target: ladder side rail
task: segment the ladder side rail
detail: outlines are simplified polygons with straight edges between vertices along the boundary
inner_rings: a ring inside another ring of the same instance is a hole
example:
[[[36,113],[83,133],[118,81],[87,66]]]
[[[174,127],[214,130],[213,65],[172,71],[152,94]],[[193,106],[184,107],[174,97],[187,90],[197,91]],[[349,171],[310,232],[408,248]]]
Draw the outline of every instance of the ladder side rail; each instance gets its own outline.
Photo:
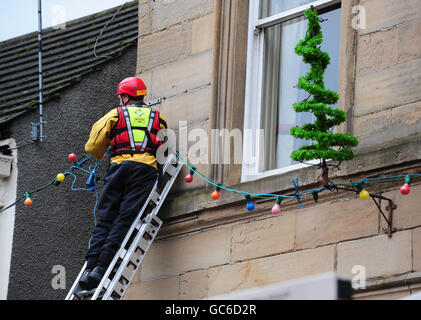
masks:
[[[121,251],[122,251],[131,237],[137,226],[141,220],[143,214],[146,209],[149,205],[152,200],[153,193],[156,191],[158,182],[156,182],[151,192],[144,205],[133,222],[122,243],[119,249],[116,253],[114,257],[103,276],[103,277],[96,290],[93,296],[92,295],[92,300],[96,300],[99,295],[103,289],[107,289],[105,285],[109,276],[113,270],[120,256]]]
[[[156,181],[154,186],[150,194],[143,207],[134,221],[124,239],[120,248],[117,252],[105,274],[104,275],[103,280],[107,278],[111,271],[112,271],[120,253],[122,247],[123,249],[125,245],[126,245],[138,223],[138,222],[143,214],[144,211],[151,201],[153,193],[152,191],[155,191],[157,187],[158,181]],[[86,261],[84,265],[84,266],[78,276],[67,296],[66,299],[68,298],[72,299],[74,295],[73,294],[73,293],[77,286],[81,276],[86,268]],[[103,286],[107,282],[105,281],[101,281],[100,285],[97,287]]]
[[[161,205],[166,198],[174,183],[176,179],[184,164],[173,154],[171,154],[168,158],[168,159],[163,169],[163,175],[167,171],[169,166],[172,166],[173,175],[172,173],[171,178],[161,192],[159,208],[161,207]],[[177,166],[175,168],[171,163],[173,158],[176,162]]]
[[[131,237],[133,233],[139,222],[140,222],[144,212],[149,205],[153,198],[158,186],[158,181],[156,181],[154,186],[151,191],[148,198],[130,228],[120,247],[106,271],[91,300],[97,299],[99,295],[104,289],[108,291],[110,287],[109,282],[107,286],[106,284],[109,276],[114,269],[115,265],[120,257],[120,253],[124,248]],[[154,215],[157,215],[158,211],[170,190],[180,171],[183,165],[183,163],[176,158],[174,154],[170,154],[167,159],[163,167],[164,174],[169,166],[172,166],[172,160],[175,160],[177,165],[175,174],[171,176],[159,198],[159,201],[153,209]],[[117,272],[113,277],[114,279],[117,275]],[[133,241],[132,245],[135,243]]]
[[[119,254],[116,254],[114,257],[112,262],[104,275],[104,276],[101,281],[91,299],[95,300],[99,297],[100,293],[108,290],[112,282],[116,277],[117,273],[112,279],[109,279],[110,272],[114,270],[109,268],[112,266],[114,269],[116,262],[117,262],[119,258],[121,258]],[[136,234],[136,238],[143,234],[144,234],[145,229],[147,228],[147,224],[142,224],[137,235]],[[123,259],[127,256],[127,251],[126,253]],[[122,266],[120,265],[119,269]]]
[[[122,299],[131,282],[134,276],[151,246],[162,225],[162,221],[158,217],[153,218],[151,212],[150,217],[151,218],[159,221],[158,226],[154,226],[154,230],[153,234],[148,233],[151,238],[150,240],[146,241],[146,247],[141,249],[145,252],[138,257],[138,263],[135,264],[131,259],[133,255],[139,246],[139,244],[143,242],[143,238],[146,232],[151,226],[152,222],[146,223],[142,226],[142,232],[139,232],[123,259],[113,279],[109,285],[102,299],[105,300],[112,298],[112,295],[116,288],[116,286],[120,286],[124,291],[116,292]],[[130,278],[124,277],[128,282],[126,285],[122,285],[120,281],[126,269],[129,268],[129,264],[133,264],[135,268],[131,274]]]
[[[105,299],[111,295],[115,285],[117,284],[120,279],[121,274],[123,273],[132,254],[136,250],[139,241],[143,236],[143,232],[140,236],[140,232],[136,238],[138,239],[137,241],[133,241],[130,248],[127,251],[122,263],[114,276],[112,283],[113,287],[110,283],[103,298]],[[155,207],[150,214],[155,216],[159,219],[157,215],[165,199],[177,177],[183,165],[179,160],[177,167],[174,167],[175,171],[171,178],[165,186],[163,192],[162,192],[158,202]],[[149,250],[150,245],[153,241],[159,230],[159,227],[157,231],[154,235],[150,235],[154,238],[149,242],[147,250]],[[169,158],[166,164],[172,165]],[[115,257],[116,262],[119,257]],[[123,262],[126,260],[127,261],[124,265]],[[142,255],[145,256],[146,252]],[[151,191],[151,196],[153,193]],[[164,171],[165,173],[165,166]],[[148,222],[147,225],[148,228]]]
[[[165,186],[159,198],[159,200],[155,207],[149,215],[154,215],[160,221],[157,215],[164,201],[172,187],[180,171],[184,164],[176,158],[173,153],[168,158],[164,166],[163,172],[165,173],[168,165],[172,166],[171,162],[173,158],[176,161],[177,167],[173,167],[174,171],[170,179]],[[121,274],[123,273],[131,256],[136,249],[140,240],[143,235],[143,231],[141,235],[137,234],[137,241],[133,241],[130,248],[127,251],[123,261],[128,261],[124,265],[122,262],[113,279],[112,282],[113,285],[110,284],[106,289],[106,293],[104,294],[104,298],[111,296],[112,292],[120,279]],[[151,244],[157,235],[162,222],[154,235],[152,241],[149,242],[148,247],[143,256],[145,256]],[[140,263],[136,266],[136,270],[139,267]],[[113,257],[117,260],[119,257]],[[148,228],[148,222],[146,226]],[[153,193],[151,191],[151,196]],[[131,281],[130,278],[129,285]]]
[[[82,275],[86,268],[87,264],[87,262],[85,262],[82,268],[73,284],[66,297],[65,300],[73,300],[74,296],[74,291],[78,285],[80,279]]]

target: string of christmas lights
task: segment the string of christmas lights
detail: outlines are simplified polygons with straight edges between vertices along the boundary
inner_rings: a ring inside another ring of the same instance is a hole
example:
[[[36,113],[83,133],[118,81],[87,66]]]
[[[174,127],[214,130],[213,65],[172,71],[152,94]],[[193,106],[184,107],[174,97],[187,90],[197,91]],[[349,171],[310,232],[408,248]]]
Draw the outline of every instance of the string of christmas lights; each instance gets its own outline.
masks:
[[[69,175],[73,177],[73,181],[71,187],[71,191],[91,191],[95,192],[96,196],[96,201],[94,209],[94,219],[96,222],[96,209],[98,202],[98,191],[96,187],[96,183],[98,179],[97,174],[100,165],[105,158],[100,160],[96,162],[94,166],[90,166],[89,169],[85,169],[81,166],[83,165],[93,157],[87,156],[79,162],[77,162],[77,156],[73,153],[68,156],[68,158],[73,164],[67,172],[57,174],[57,176],[51,181],[45,185],[32,191],[25,192],[23,196],[17,199],[15,202],[0,210],[0,214],[12,207],[23,201],[26,207],[31,207],[33,203],[31,196],[37,193],[46,189],[51,186],[59,186],[66,178]],[[87,188],[79,188],[75,187],[78,176],[76,172],[88,175],[88,179],[85,184]]]
[[[255,194],[227,187],[222,184],[211,179],[201,172],[194,166],[185,160],[175,151],[170,151],[190,170],[188,175],[185,176],[185,182],[192,183],[195,175],[215,188],[210,197],[215,201],[221,198],[221,190],[240,194],[245,197],[247,211],[253,211],[255,208],[254,200],[259,199],[274,200],[275,204],[272,208],[272,213],[276,215],[280,214],[282,201],[286,199],[296,199],[303,209],[302,197],[303,198],[311,195],[316,203],[317,202],[319,193],[326,191],[337,191],[340,189],[351,191],[358,192],[361,199],[365,200],[369,199],[371,195],[365,188],[368,184],[375,183],[381,183],[395,181],[404,181],[403,185],[400,189],[401,195],[408,195],[410,192],[410,186],[414,179],[421,178],[421,174],[409,174],[375,178],[366,178],[359,181],[334,184],[329,184],[320,188],[299,191],[298,178],[292,181],[296,193],[290,195],[272,194]],[[98,202],[98,191],[96,187],[97,178],[97,172],[100,164],[106,157],[96,162],[94,166],[90,166],[88,170],[81,166],[93,157],[88,156],[78,163],[76,155],[72,153],[68,158],[73,164],[69,171],[57,174],[54,180],[39,188],[33,191],[25,192],[23,196],[10,205],[0,210],[1,213],[24,200],[25,207],[31,207],[33,203],[31,196],[36,193],[46,189],[53,185],[58,186],[69,175],[73,177],[73,181],[71,187],[71,191],[94,191],[96,194],[96,201],[94,209],[94,219],[96,220],[95,213]],[[87,188],[79,188],[75,187],[78,176],[74,173],[78,171],[89,176],[85,184]],[[350,187],[354,189],[344,189],[341,187]]]
[[[355,189],[345,189],[351,191],[358,192],[361,199],[366,200],[372,196],[370,194],[365,188],[367,184],[388,182],[393,181],[404,181],[404,185],[400,189],[401,195],[408,195],[410,192],[410,185],[413,180],[421,177],[421,174],[411,174],[374,178],[365,178],[360,181],[334,184],[329,184],[326,186],[321,188],[299,191],[298,182],[298,178],[292,181],[296,192],[292,195],[268,194],[254,194],[247,192],[226,187],[219,183],[214,181],[202,173],[195,167],[186,161],[176,152],[172,151],[183,164],[190,170],[189,174],[184,178],[187,183],[192,183],[194,175],[215,187],[215,190],[210,197],[214,200],[220,200],[220,190],[222,189],[226,191],[241,194],[245,197],[246,203],[246,207],[248,211],[252,211],[256,208],[252,199],[272,199],[276,201],[274,206],[272,208],[272,213],[276,215],[281,213],[281,204],[284,199],[296,199],[303,209],[302,198],[311,195],[316,203],[318,200],[318,194],[324,191],[336,191],[344,187],[351,187]]]

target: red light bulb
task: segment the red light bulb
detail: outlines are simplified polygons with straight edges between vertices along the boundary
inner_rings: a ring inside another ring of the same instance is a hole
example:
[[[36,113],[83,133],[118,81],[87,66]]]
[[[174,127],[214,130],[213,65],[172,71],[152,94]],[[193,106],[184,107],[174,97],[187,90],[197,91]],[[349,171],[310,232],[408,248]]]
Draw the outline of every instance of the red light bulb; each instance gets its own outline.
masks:
[[[71,153],[68,157],[70,161],[75,163],[77,160],[77,158],[75,154],[73,153]]]
[[[187,183],[191,183],[193,180],[193,176],[190,172],[185,178],[185,180]]]
[[[401,194],[406,195],[410,193],[410,185],[407,183],[405,183],[401,188],[400,190]]]

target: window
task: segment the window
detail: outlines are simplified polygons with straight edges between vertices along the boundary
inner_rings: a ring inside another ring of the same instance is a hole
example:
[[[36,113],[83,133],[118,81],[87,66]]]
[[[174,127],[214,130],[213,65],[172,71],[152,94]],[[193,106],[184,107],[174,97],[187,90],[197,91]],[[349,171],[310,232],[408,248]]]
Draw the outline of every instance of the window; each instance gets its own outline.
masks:
[[[307,22],[304,16],[304,11],[312,5],[318,9],[319,17],[323,19],[322,28],[324,39],[321,49],[329,53],[331,62],[325,73],[325,86],[336,92],[338,88],[338,79],[341,0],[250,0],[249,34],[248,47],[246,91],[246,100],[244,124],[245,133],[244,138],[242,181],[254,180],[269,175],[277,174],[299,168],[304,165],[294,163],[290,157],[292,151],[309,142],[305,140],[299,140],[292,137],[289,132],[292,127],[315,121],[311,113],[296,113],[292,107],[295,102],[301,101],[308,97],[308,93],[297,88],[298,79],[310,70],[310,66],[302,62],[302,57],[295,54],[295,46],[304,36],[307,29]]]

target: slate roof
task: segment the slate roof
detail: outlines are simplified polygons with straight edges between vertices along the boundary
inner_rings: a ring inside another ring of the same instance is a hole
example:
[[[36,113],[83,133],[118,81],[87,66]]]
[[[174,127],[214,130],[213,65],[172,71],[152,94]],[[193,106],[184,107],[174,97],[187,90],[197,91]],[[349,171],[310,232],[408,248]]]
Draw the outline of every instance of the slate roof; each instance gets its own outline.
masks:
[[[62,90],[79,81],[84,74],[94,71],[100,65],[122,54],[125,49],[137,43],[138,29],[138,0],[125,3],[121,9],[121,6],[68,22],[65,29],[56,29],[52,28],[44,29],[42,42],[43,50],[43,96],[44,102],[58,94]],[[39,94],[38,63],[38,31],[8,40],[0,42],[0,126],[9,121],[28,111],[38,107]],[[95,56],[94,51],[94,45],[102,31],[103,32],[96,45]],[[108,24],[104,32],[103,28]]]

